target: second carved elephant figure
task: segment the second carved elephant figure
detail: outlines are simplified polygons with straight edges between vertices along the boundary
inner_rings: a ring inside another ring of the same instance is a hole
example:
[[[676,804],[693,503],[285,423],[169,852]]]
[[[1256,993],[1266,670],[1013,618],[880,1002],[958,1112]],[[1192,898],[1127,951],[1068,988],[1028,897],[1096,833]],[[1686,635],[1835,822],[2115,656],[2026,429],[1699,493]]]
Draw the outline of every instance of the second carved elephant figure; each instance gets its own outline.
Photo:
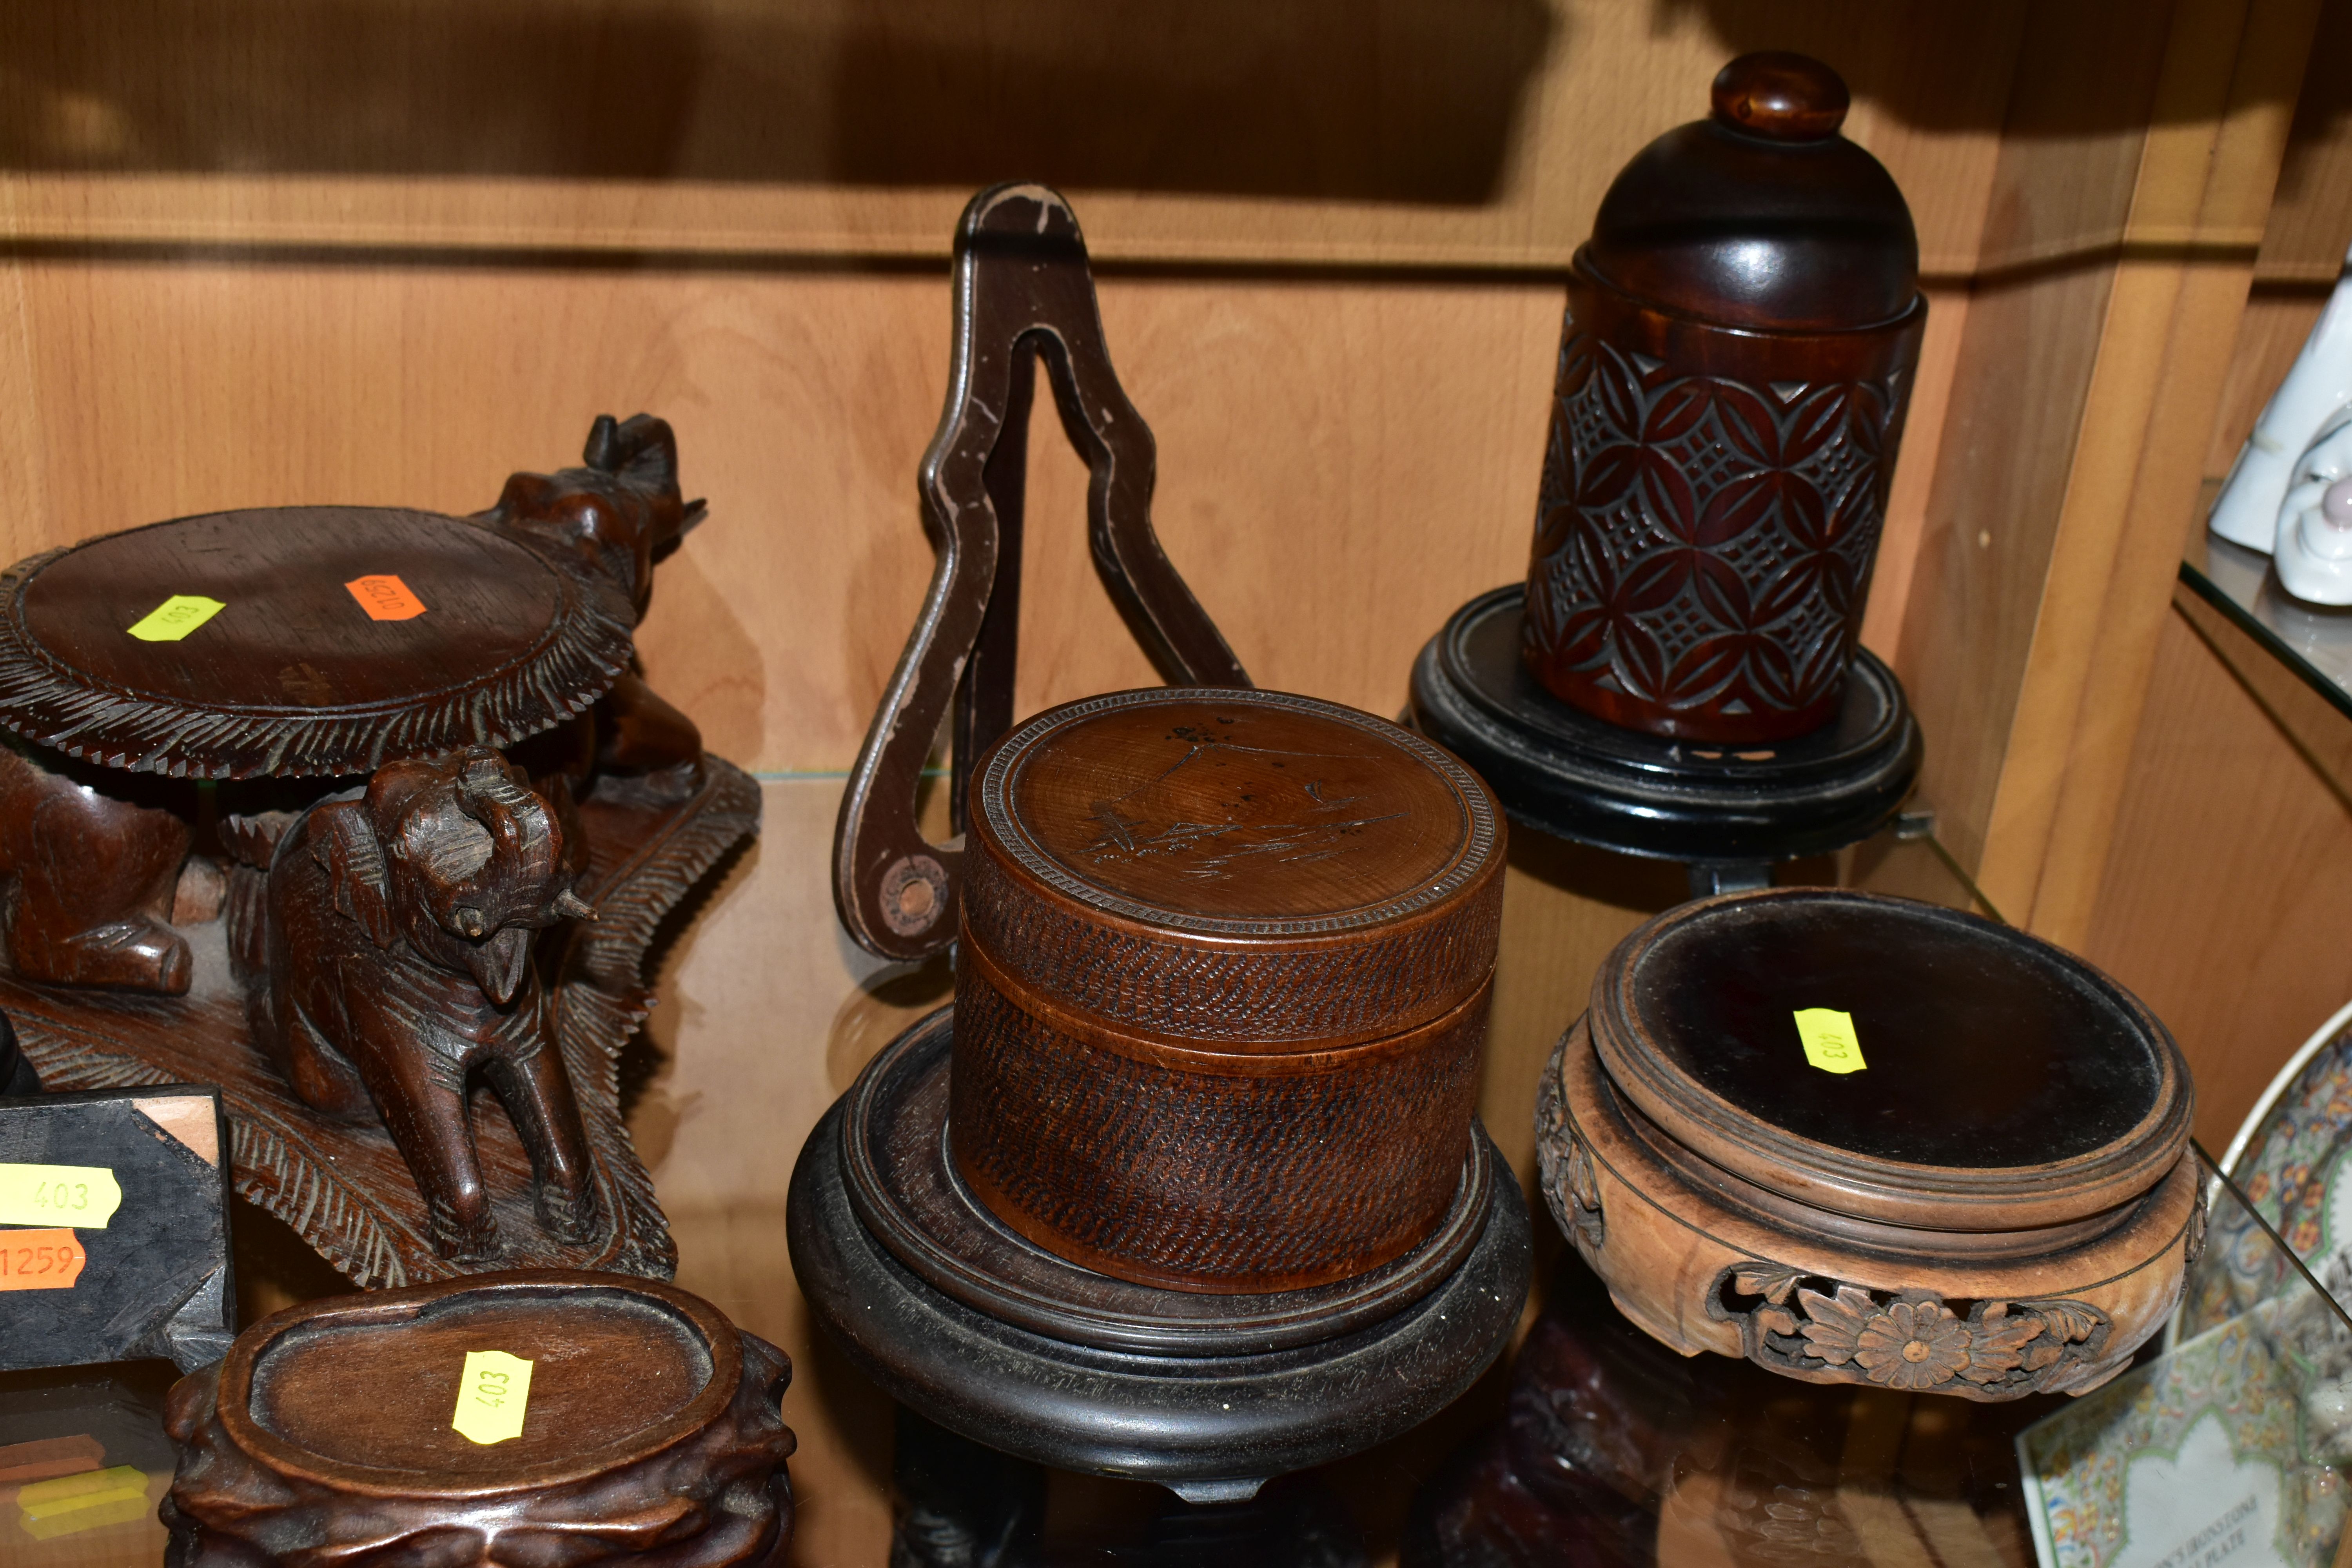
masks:
[[[503,1102],[532,1159],[539,1220],[560,1241],[587,1240],[597,1213],[586,1140],[556,1035],[551,1002],[531,957],[539,931],[593,912],[573,892],[577,861],[566,841],[564,804],[546,801],[497,752],[478,746],[446,757],[386,764],[363,789],[321,800],[276,833],[247,818],[232,830],[268,852],[266,904],[267,974],[249,975],[252,1027],[303,1102],[350,1121],[381,1118],[418,1184],[436,1251],[462,1261],[485,1261],[497,1254],[496,1230],[466,1106],[467,1079],[478,1071]]]

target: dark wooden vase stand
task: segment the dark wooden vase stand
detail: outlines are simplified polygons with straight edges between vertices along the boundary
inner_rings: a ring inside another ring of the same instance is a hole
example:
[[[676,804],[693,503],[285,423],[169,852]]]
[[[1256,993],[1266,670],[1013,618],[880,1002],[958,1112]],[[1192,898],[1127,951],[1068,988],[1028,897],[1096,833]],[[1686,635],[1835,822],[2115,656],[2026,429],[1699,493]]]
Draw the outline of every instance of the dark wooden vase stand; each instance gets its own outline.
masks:
[[[1008,1454],[1061,1468],[1160,1482],[1192,1503],[1245,1500],[1268,1479],[1355,1453],[1411,1428],[1464,1392],[1503,1349],[1525,1296],[1529,1265],[1529,1221],[1516,1181],[1481,1132],[1454,1215],[1410,1257],[1354,1282],[1261,1296],[1208,1295],[1137,1286],[1074,1267],[1014,1237],[961,1189],[942,1152],[950,1015],[943,1008],[888,1046],[809,1137],[793,1177],[786,1224],[793,1269],[813,1309],[861,1371],[924,1418]]]
[[[1601,721],[1552,695],[1538,682],[1520,658],[1525,586],[1516,584],[1479,595],[1459,609],[1418,656],[1412,677],[1410,722],[1476,769],[1516,824],[1609,850],[1687,863],[1696,895],[1767,885],[1773,862],[1824,853],[1868,837],[1893,820],[1919,773],[1922,748],[1919,731],[1895,675],[1867,651],[1856,650],[1835,721],[1792,741],[1737,745],[1680,741]]]

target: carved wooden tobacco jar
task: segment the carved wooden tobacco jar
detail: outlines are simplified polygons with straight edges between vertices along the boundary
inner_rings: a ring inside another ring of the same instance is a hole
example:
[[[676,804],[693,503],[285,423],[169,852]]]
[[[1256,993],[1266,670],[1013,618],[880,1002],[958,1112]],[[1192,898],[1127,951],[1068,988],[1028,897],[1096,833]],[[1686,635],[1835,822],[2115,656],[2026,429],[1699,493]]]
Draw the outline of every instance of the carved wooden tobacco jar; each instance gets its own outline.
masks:
[[[1729,744],[1803,735],[1834,720],[1861,618],[1925,320],[1913,221],[1895,182],[1870,154],[1838,134],[1849,103],[1845,84],[1827,67],[1799,55],[1755,54],[1732,61],[1714,81],[1712,117],[1669,132],[1640,153],[1609,189],[1573,264],[1528,587],[1524,659],[1548,690],[1599,719],[1662,735]]]
[[[1401,1257],[1435,1231],[1464,1184],[1501,906],[1504,825],[1486,788],[1450,755],[1408,731],[1349,708],[1276,692],[1170,688],[1114,694],[1049,710],[1009,735],[983,763],[971,805],[958,962],[949,1135],[957,1172],[998,1218],[1039,1247],[1103,1274],[1171,1289],[1231,1293],[1284,1290],[1357,1277]]]
[[[2201,1195],[2189,1135],[2194,1094],[2179,1051],[2163,1026],[2130,994],[2084,963],[2016,930],[1926,904],[1842,890],[1791,889],[1703,900],[1654,918],[1622,942],[1597,976],[1590,1007],[1555,1053],[1538,1108],[1546,1191],[1562,1227],[1633,1322],[1685,1354],[1711,1349],[1810,1382],[1868,1384],[1990,1400],[2093,1388],[2119,1370],[2171,1311],[2202,1235]]]
[[[238,1568],[363,1560],[381,1568],[466,1568],[515,1563],[659,1563],[667,1568],[766,1567],[788,1557],[793,1508],[785,1463],[795,1443],[778,1409],[791,1363],[773,1345],[736,1329],[711,1304],[667,1285],[625,1276],[532,1269],[308,1302],[275,1314],[241,1334],[223,1362],[180,1381],[169,1398],[165,1423],[181,1456],[163,1515],[173,1568]]]

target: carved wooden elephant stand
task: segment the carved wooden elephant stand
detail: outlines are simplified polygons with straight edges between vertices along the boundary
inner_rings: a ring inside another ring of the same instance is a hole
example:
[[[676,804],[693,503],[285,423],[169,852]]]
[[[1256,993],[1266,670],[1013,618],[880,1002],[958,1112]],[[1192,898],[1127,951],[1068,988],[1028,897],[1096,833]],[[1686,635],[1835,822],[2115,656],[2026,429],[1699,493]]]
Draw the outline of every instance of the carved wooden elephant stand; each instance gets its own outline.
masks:
[[[329,1115],[362,1123],[381,1117],[424,1195],[436,1250],[467,1261],[496,1256],[495,1228],[468,1123],[465,1089],[470,1073],[482,1072],[505,1105],[534,1166],[539,1219],[554,1237],[584,1242],[596,1211],[583,1128],[552,1030],[551,1002],[530,957],[540,930],[594,912],[576,896],[559,814],[492,750],[478,747],[445,758],[387,764],[362,792],[337,794],[309,808],[271,841],[264,825],[237,823],[241,843],[268,846],[265,931],[231,929],[232,952],[266,952],[266,968],[246,971],[252,1030],[304,1103]]]
[[[5,921],[0,1010],[16,1019],[26,1055],[51,1089],[178,1080],[220,1084],[231,1121],[235,1181],[362,1286],[395,1286],[487,1267],[558,1267],[667,1276],[676,1254],[621,1117],[613,1062],[652,1005],[639,969],[665,913],[757,823],[758,790],[636,673],[633,638],[660,560],[703,513],[678,490],[676,441],[664,421],[597,419],[581,468],[511,477],[493,508],[464,519],[388,508],[300,508],[183,518],[32,558],[0,576],[0,908]]]

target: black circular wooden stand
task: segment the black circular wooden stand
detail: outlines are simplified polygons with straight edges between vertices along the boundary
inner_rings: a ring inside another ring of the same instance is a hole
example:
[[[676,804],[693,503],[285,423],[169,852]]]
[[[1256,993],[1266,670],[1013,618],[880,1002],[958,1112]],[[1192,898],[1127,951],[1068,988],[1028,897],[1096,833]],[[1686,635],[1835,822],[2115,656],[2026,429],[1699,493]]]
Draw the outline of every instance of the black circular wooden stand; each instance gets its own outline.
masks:
[[[925,1157],[940,1141],[951,1014],[942,1008],[892,1042],[805,1142],[791,1184],[786,1227],[793,1267],[811,1307],[863,1372],[920,1415],[1001,1451],[1065,1469],[1160,1482],[1192,1503],[1245,1500],[1269,1478],[1351,1455],[1406,1431],[1465,1392],[1504,1349],[1529,1286],[1530,1226],[1518,1185],[1480,1130],[1464,1187],[1482,1198],[1483,1224],[1461,1204],[1422,1253],[1362,1281],[1276,1296],[1217,1296],[1149,1289],[1073,1268],[984,1219],[985,1210],[955,1192],[945,1156]],[[907,1196],[911,1182],[970,1213],[938,1229],[918,1267],[956,1287],[954,1296],[915,1271],[864,1217],[919,1214]]]
[[[1552,835],[1624,853],[1685,862],[1699,894],[1768,884],[1770,863],[1829,851],[1869,836],[1893,819],[1916,778],[1923,752],[1918,729],[1896,677],[1876,657],[1858,648],[1846,682],[1843,708],[1834,722],[1793,741],[1732,746],[1675,740],[1604,722],[1553,697],[1528,672],[1519,657],[1525,586],[1513,584],[1479,595],[1459,609],[1418,656],[1412,674],[1410,720],[1417,729],[1458,754],[1485,778],[1514,822]]]

